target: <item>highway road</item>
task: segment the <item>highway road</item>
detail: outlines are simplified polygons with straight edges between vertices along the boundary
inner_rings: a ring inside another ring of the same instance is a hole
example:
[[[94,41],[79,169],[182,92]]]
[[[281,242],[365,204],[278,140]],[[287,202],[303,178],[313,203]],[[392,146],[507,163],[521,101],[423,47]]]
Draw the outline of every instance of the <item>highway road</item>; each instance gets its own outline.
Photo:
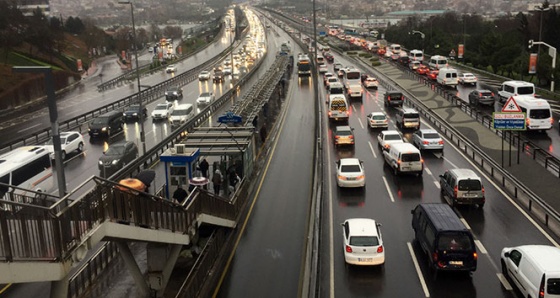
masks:
[[[324,133],[324,183],[320,262],[320,297],[517,297],[515,292],[502,282],[498,258],[502,247],[526,244],[551,244],[559,238],[549,235],[529,218],[520,206],[482,173],[487,199],[484,209],[459,208],[455,211],[471,229],[477,241],[477,249],[479,253],[478,270],[471,274],[441,274],[436,278],[426,272],[426,258],[413,242],[410,210],[420,202],[446,202],[440,197],[438,175],[450,168],[470,168],[478,172],[477,167],[472,164],[446,140],[445,155],[424,152],[425,172],[422,177],[395,177],[384,164],[375,138],[378,131],[367,129],[365,115],[373,111],[384,111],[394,120],[394,111],[383,107],[381,99],[384,89],[366,91],[362,101],[352,101],[350,124],[355,130],[356,144],[354,148],[333,148],[331,132],[332,126],[325,118],[321,120],[328,129]],[[259,182],[259,191],[247,222],[242,223],[243,232],[219,293],[219,297],[290,297],[296,295],[301,283],[302,249],[305,235],[311,189],[313,134],[313,91],[310,82],[299,82],[295,76],[291,82],[283,125],[273,146],[274,153],[269,161],[265,180]],[[351,267],[344,265],[341,222],[352,217],[371,217],[381,222],[387,263],[382,267],[366,268]],[[366,190],[341,190],[336,187],[334,162],[341,157],[356,157],[364,160],[366,171]],[[106,144],[90,144],[84,156],[71,161],[66,165],[67,177],[71,177],[68,188],[72,189],[71,184],[97,174],[96,162]],[[148,149],[170,131],[163,122],[150,125],[150,120],[145,121]],[[181,102],[193,102],[199,91],[212,88],[196,81],[184,87],[185,98]],[[138,125],[131,123],[119,138],[135,140],[138,136]],[[12,294],[8,297],[45,297],[45,291]],[[275,49],[288,37],[282,33],[280,38],[269,38],[269,49]],[[318,99],[324,103],[325,90],[320,83]],[[347,65],[352,63],[335,54],[335,60]],[[125,88],[118,88],[124,94],[113,99],[127,96]],[[404,131],[405,138],[410,139],[411,131]],[[217,96],[226,90],[215,89]],[[389,129],[397,129],[392,120]],[[422,128],[430,127],[428,123],[423,122]],[[156,103],[148,106],[150,111]]]

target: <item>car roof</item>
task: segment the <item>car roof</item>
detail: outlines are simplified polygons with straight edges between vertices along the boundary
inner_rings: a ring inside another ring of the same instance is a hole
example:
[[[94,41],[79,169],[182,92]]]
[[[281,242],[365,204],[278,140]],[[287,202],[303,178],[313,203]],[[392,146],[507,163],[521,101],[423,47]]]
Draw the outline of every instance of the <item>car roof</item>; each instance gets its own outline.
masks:
[[[399,108],[405,113],[418,113],[415,109],[411,108]]]
[[[339,163],[342,165],[356,165],[361,163],[359,159],[357,158],[343,158],[339,160]]]
[[[423,134],[428,133],[437,133],[439,134],[436,130],[432,129],[420,129],[419,131],[423,133]]]
[[[472,91],[479,92],[493,92],[491,90],[485,89],[476,89]]]
[[[468,232],[468,230],[465,226],[460,220],[448,204],[444,203],[422,203],[417,206],[425,210],[425,214],[430,218],[433,225],[436,230],[441,231],[459,231]]]
[[[527,255],[531,256],[531,259],[546,271],[559,272],[560,270],[560,249],[556,247],[547,245],[522,245],[524,246],[512,247],[512,249],[517,249],[526,253],[523,255]]]
[[[352,130],[350,126],[336,126],[336,130],[339,131],[348,130]]]
[[[377,225],[375,220],[366,218],[353,218],[345,220],[348,224],[349,228],[349,234],[352,236],[379,236],[377,232]]]
[[[82,135],[78,132],[74,131],[69,131],[71,132],[60,132],[60,137],[64,137],[69,136],[73,134],[78,134]]]
[[[450,169],[449,172],[461,177],[461,178],[466,179],[475,179],[480,180],[480,178],[473,170],[469,169]]]
[[[402,92],[394,90],[389,90],[385,92],[387,93],[385,94],[402,94]]]
[[[385,130],[380,132],[382,133],[380,134],[389,135],[399,135],[400,137],[401,133],[399,131],[395,130]]]
[[[370,115],[381,115],[386,116],[386,114],[382,112],[371,112]]]

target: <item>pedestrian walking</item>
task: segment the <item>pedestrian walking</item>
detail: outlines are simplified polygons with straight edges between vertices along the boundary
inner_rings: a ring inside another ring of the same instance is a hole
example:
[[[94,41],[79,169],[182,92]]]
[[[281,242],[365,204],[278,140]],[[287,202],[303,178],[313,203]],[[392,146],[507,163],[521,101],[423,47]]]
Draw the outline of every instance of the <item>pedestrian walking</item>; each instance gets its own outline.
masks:
[[[221,173],[219,169],[217,169],[214,173],[212,180],[213,184],[214,192],[217,196],[218,195],[220,194],[220,189],[222,181],[222,177]]]
[[[199,164],[199,168],[201,172],[203,177],[208,178],[209,163],[208,163],[206,159],[203,159],[201,163]]]

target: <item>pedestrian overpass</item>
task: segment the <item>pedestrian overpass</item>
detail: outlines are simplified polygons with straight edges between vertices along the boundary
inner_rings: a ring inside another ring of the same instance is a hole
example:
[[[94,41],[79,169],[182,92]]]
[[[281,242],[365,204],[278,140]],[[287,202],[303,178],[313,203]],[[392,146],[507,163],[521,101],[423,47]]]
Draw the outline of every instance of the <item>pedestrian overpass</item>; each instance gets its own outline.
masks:
[[[171,272],[183,245],[189,245],[199,226],[205,223],[224,227],[235,228],[239,205],[224,198],[212,194],[198,188],[190,194],[183,204],[178,204],[160,197],[141,192],[98,177],[92,177],[62,199],[50,195],[14,188],[16,190],[6,194],[5,200],[0,201],[0,282],[5,283],[15,283],[52,281],[51,297],[66,297],[68,290],[68,276],[73,266],[77,265],[91,249],[103,241],[112,241],[116,242],[125,263],[139,288],[149,294],[149,289],[164,290]],[[147,242],[148,262],[152,264],[146,280],[140,271],[127,243],[131,241]]]

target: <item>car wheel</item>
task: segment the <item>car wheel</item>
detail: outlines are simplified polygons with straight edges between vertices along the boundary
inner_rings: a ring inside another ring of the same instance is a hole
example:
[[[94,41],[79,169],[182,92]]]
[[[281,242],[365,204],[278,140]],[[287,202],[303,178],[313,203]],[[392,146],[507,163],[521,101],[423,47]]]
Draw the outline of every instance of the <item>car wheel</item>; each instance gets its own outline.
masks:
[[[481,209],[483,209],[484,205],[484,203],[480,204],[478,204],[478,208]]]
[[[509,275],[506,264],[505,263],[502,259],[501,261],[501,268],[503,276],[507,279],[505,280],[509,280]]]
[[[80,152],[82,152],[84,147],[84,145],[81,141],[78,146],[78,147],[77,151]]]
[[[67,159],[66,158],[66,153],[63,149],[61,152],[62,161],[63,160]]]

